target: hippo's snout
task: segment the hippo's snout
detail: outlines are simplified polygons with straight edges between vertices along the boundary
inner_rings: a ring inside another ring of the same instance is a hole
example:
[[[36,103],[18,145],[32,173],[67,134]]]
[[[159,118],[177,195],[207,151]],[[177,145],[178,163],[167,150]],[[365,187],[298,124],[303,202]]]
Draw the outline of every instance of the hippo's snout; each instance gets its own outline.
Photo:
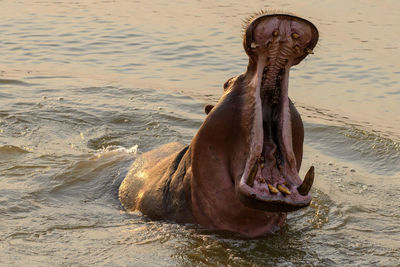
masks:
[[[293,136],[293,132],[291,104],[288,95],[289,73],[292,66],[297,64],[312,52],[318,40],[318,31],[312,23],[304,19],[290,15],[278,14],[264,14],[251,20],[246,30],[243,43],[245,50],[249,57],[249,62],[244,85],[251,96],[247,98],[246,105],[249,110],[253,110],[249,154],[242,176],[236,184],[237,192],[242,202],[248,206],[269,211],[292,211],[309,205],[311,198],[310,191],[314,177],[314,168],[311,167],[303,182],[299,176],[298,171],[300,167],[302,155],[298,156],[294,153],[293,144],[296,139],[302,137]]]

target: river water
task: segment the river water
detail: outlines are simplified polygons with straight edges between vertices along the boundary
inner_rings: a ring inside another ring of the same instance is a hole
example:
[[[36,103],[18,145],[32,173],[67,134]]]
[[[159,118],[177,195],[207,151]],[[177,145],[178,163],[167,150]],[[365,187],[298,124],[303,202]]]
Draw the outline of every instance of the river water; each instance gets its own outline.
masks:
[[[3,1],[0,8],[0,266],[72,266],[195,266],[217,265],[222,266],[400,266],[400,42],[400,1],[306,1],[284,0],[279,1],[237,0],[159,1],[90,1]],[[127,213],[122,210],[116,195],[119,184],[136,155],[171,141],[189,142],[204,119],[203,107],[218,100],[227,79],[244,71],[248,60],[241,45],[242,20],[260,9],[289,11],[312,21],[320,30],[320,40],[314,54],[291,70],[289,93],[303,117],[306,133],[302,177],[310,165],[316,166],[316,180],[313,192],[314,198],[311,207],[289,214],[285,228],[274,235],[255,239],[246,239],[227,233],[204,230],[195,226],[148,220],[139,213]]]

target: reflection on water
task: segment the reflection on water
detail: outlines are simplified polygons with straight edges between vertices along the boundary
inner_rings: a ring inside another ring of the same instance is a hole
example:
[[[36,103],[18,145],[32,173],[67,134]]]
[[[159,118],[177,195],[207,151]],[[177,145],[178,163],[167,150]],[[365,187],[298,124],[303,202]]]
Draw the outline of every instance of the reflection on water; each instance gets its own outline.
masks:
[[[385,3],[370,1],[359,2],[339,1],[301,3],[297,1],[241,2],[185,1],[152,1],[117,1],[49,2],[3,1],[0,11],[2,39],[0,43],[0,220],[0,265],[47,265],[53,263],[57,265],[229,265],[233,266],[362,265],[395,266],[400,256],[399,219],[400,132],[399,105],[400,97],[399,46],[392,38],[400,34],[398,28],[399,4],[391,1],[389,9]],[[244,71],[248,62],[241,45],[241,20],[260,8],[274,8],[292,11],[313,21],[320,30],[321,37],[315,55],[292,70],[289,91],[305,121],[306,137],[303,166],[316,166],[315,198],[309,208],[290,214],[286,226],[276,235],[251,240],[223,232],[213,232],[189,225],[149,221],[140,214],[122,212],[115,191],[137,153],[142,153],[170,141],[189,142],[204,119],[203,105],[215,103],[222,92],[222,85],[228,78]]]
[[[37,71],[43,71],[39,76],[74,77],[78,74],[116,83],[124,79],[131,84],[151,85],[161,88],[178,88],[187,91],[196,91],[199,98],[209,93],[216,98],[225,79],[244,71],[247,61],[241,45],[241,21],[260,8],[286,9],[312,20],[320,30],[320,41],[314,56],[292,71],[291,94],[296,101],[310,105],[318,105],[365,122],[373,122],[375,128],[382,129],[398,136],[400,122],[398,116],[400,109],[398,104],[400,100],[398,63],[400,59],[399,46],[391,37],[400,34],[398,27],[399,8],[395,2],[390,4],[392,8],[370,1],[349,5],[348,1],[327,2],[313,1],[303,4],[290,1],[276,1],[248,3],[216,3],[212,1],[190,2],[170,1],[153,1],[151,5],[144,1],[126,1],[94,3],[89,1],[69,3],[40,1],[26,9],[26,2],[4,4],[0,14],[3,19],[0,28],[5,37],[0,44],[2,62],[7,68],[1,69],[8,79],[14,78],[13,70],[22,70],[28,73],[17,73],[18,78],[25,78],[23,82],[30,82],[38,77]]]

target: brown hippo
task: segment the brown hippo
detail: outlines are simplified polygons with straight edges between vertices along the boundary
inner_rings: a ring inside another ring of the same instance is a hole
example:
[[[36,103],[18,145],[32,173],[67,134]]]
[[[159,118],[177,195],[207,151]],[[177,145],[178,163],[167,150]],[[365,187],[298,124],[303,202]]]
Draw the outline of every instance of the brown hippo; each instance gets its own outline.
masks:
[[[309,21],[292,15],[263,13],[251,18],[246,26],[243,41],[244,48],[249,58],[248,66],[245,73],[230,79],[224,84],[224,93],[216,105],[205,107],[208,115],[189,146],[176,143],[168,144],[140,156],[134,163],[119,189],[119,198],[124,208],[129,211],[138,210],[152,219],[162,219],[185,223],[194,223],[209,229],[220,229],[238,233],[245,236],[253,237],[277,231],[284,222],[287,212],[294,211],[309,205],[311,200],[310,190],[314,177],[314,167],[310,168],[303,182],[298,175],[302,159],[304,132],[301,117],[288,97],[289,69],[311,53],[317,42],[319,34],[315,26]]]

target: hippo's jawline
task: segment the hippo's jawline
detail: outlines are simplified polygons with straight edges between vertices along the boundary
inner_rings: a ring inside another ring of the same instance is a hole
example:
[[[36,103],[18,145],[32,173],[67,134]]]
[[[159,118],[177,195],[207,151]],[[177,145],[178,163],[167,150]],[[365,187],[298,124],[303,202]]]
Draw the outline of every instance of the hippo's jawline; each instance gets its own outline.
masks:
[[[261,21],[256,21],[251,34],[252,38],[250,46],[246,51],[249,55],[250,59],[254,66],[249,65],[248,69],[255,68],[252,74],[248,80],[248,90],[252,92],[249,103],[255,103],[249,155],[240,180],[236,187],[236,191],[241,201],[247,206],[268,211],[293,211],[309,205],[311,200],[310,190],[314,175],[314,167],[310,168],[303,183],[299,176],[292,144],[292,131],[288,92],[289,71],[291,67],[301,61],[311,50],[309,44],[312,39],[312,26],[295,18],[281,17],[268,18],[264,16]],[[301,32],[304,36],[300,36],[296,32]]]

